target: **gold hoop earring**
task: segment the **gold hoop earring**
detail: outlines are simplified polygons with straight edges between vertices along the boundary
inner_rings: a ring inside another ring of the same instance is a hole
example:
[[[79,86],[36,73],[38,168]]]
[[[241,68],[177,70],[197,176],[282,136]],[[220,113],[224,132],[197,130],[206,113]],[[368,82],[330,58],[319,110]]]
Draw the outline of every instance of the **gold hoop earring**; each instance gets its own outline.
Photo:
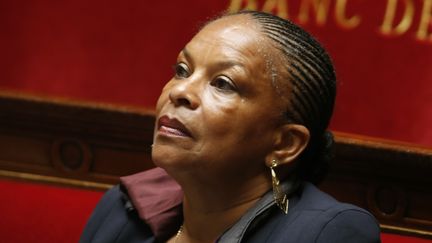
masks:
[[[280,182],[274,170],[278,165],[278,162],[274,159],[273,159],[269,168],[270,168],[271,172],[272,179],[273,195],[275,201],[278,207],[287,215],[288,211],[289,201],[280,184]]]

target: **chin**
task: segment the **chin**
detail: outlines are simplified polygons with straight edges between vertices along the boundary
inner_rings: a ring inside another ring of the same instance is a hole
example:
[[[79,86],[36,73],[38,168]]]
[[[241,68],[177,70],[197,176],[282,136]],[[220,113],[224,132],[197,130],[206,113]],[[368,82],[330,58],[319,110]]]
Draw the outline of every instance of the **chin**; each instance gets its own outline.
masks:
[[[166,170],[181,170],[185,169],[190,166],[191,166],[190,159],[181,152],[185,151],[178,151],[178,149],[170,146],[162,145],[154,145],[152,148],[152,152],[151,154],[153,163],[158,167],[160,167]]]

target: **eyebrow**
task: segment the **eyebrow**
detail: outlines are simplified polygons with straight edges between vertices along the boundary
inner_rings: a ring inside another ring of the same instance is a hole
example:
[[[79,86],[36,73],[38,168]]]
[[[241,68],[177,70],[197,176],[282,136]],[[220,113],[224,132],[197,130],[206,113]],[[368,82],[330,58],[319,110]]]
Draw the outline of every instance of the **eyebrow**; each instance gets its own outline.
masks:
[[[181,51],[182,54],[183,52],[183,54],[186,58],[187,60],[188,58],[188,61],[192,60],[191,54],[190,53],[185,46]]]
[[[237,61],[231,60],[222,60],[224,61],[217,62],[216,65],[221,68],[224,69],[236,66],[238,66],[242,68],[244,68],[244,64],[241,63]],[[192,61],[193,60],[192,56],[186,47],[184,47],[181,52],[182,52],[185,57],[188,61]]]

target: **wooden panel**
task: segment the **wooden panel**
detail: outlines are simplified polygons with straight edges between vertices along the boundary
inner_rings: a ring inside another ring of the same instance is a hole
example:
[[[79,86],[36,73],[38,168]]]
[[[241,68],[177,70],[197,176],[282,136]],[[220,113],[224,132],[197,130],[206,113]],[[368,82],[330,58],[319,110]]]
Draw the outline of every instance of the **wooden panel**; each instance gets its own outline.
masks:
[[[117,183],[119,177],[154,167],[150,158],[150,148],[152,141],[154,118],[153,112],[149,111],[126,107],[114,107],[109,105],[89,104],[64,100],[50,100],[37,97],[24,96],[3,92],[0,96],[0,169],[4,171],[22,172],[48,176],[111,184]]]
[[[373,213],[382,225],[383,230],[393,232],[400,232],[432,238],[432,181],[432,150],[394,142],[340,133],[336,133],[335,156],[328,176],[320,187],[338,199],[358,205]]]
[[[150,147],[152,142],[154,118],[153,112],[135,108],[57,100],[26,96],[2,92],[0,96],[0,175],[10,177],[92,188],[105,189],[118,182],[118,177],[148,169],[153,167],[150,156]],[[381,224],[382,230],[432,238],[432,161],[432,150],[411,145],[335,132],[336,142],[334,150],[335,156],[328,176],[321,186],[323,190],[328,192],[340,200],[352,203],[367,209],[375,215]]]

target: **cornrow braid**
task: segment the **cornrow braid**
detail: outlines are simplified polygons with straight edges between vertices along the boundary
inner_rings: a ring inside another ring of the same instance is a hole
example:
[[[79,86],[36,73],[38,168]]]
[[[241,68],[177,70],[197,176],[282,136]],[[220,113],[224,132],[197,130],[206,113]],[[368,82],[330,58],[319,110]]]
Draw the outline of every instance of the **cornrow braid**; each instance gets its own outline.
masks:
[[[330,132],[326,131],[333,112],[336,93],[336,78],[332,62],[329,56],[322,46],[309,34],[304,30],[290,21],[264,12],[250,11],[242,11],[234,14],[246,14],[251,16],[260,25],[262,33],[275,44],[275,47],[283,54],[286,65],[285,67],[289,77],[281,77],[291,84],[292,90],[290,97],[290,108],[285,112],[285,116],[289,122],[303,125],[308,128],[311,136],[310,141],[307,147],[300,157],[301,161],[297,168],[298,175],[303,179],[316,183],[320,182],[324,177],[327,171],[328,163],[331,158],[330,149],[333,142],[333,137]]]

